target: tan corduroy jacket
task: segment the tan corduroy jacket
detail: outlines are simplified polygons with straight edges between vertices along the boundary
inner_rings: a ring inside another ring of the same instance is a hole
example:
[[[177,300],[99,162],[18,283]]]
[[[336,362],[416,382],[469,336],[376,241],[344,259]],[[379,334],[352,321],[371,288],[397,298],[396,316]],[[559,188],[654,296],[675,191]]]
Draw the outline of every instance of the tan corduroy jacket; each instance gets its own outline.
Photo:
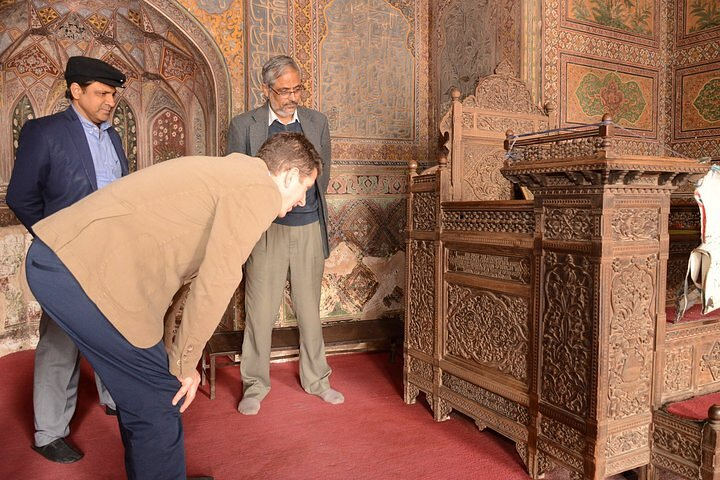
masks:
[[[127,340],[137,347],[148,348],[163,340],[163,317],[174,295],[183,284],[192,281],[175,342],[169,349],[170,373],[182,377],[188,376],[198,363],[203,347],[215,329],[242,277],[242,267],[260,236],[276,217],[281,207],[281,195],[262,160],[237,153],[222,157],[184,157],[157,164],[121,179],[35,224],[33,230],[58,256],[78,281],[88,296]]]

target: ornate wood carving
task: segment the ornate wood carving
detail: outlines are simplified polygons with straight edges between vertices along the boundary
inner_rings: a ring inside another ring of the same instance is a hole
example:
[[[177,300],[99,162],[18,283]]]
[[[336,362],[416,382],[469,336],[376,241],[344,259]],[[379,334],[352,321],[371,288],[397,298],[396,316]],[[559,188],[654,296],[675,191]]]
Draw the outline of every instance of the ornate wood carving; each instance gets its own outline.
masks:
[[[545,437],[559,443],[569,449],[581,453],[586,449],[585,434],[569,426],[547,417],[543,416],[540,423],[540,432]]]
[[[418,192],[413,195],[412,207],[413,229],[418,230],[431,231],[435,229],[436,223],[436,210],[437,194],[433,192]]]
[[[527,425],[529,421],[529,415],[527,407],[507,399],[488,390],[443,371],[442,380],[442,385],[446,388],[483,406],[523,425]]]
[[[434,298],[434,278],[435,250],[432,242],[424,241],[413,241],[411,247],[411,268],[409,296],[409,311],[407,316],[408,346],[422,352],[433,354],[434,322],[435,311]]]
[[[452,405],[444,399],[439,397],[428,396],[428,400],[431,408],[433,410],[435,421],[444,421],[449,419],[449,416],[452,411]]]
[[[666,351],[665,360],[664,388],[666,392],[672,392],[683,391],[691,388],[692,376],[693,346],[688,345]]]
[[[715,341],[709,353],[702,355],[702,359],[700,363],[701,371],[709,371],[712,377],[713,381],[720,380],[720,342]]]
[[[442,220],[443,230],[475,231],[499,233],[509,233],[532,234],[535,226],[534,215],[530,212],[486,211],[445,211]]]
[[[528,305],[526,299],[448,284],[448,297],[446,355],[454,355],[498,370],[524,382],[527,382],[528,322]]]
[[[562,409],[584,416],[588,414],[589,400],[590,374],[592,327],[591,317],[592,311],[593,267],[587,258],[570,255],[563,255],[550,252],[545,258],[543,285],[546,306],[542,320],[542,351],[543,362],[541,376],[541,399]]]
[[[668,428],[668,426],[656,423],[653,435],[653,440],[658,448],[672,453],[699,465],[700,459],[700,447],[701,441],[698,429],[697,436],[688,435],[688,432],[682,432],[674,428]]]
[[[502,61],[496,68],[494,74],[480,78],[474,94],[460,101],[461,91],[456,89],[450,92],[453,100],[448,111],[440,121],[441,135],[445,136],[452,181],[451,198],[455,200],[498,200],[513,198],[510,182],[499,174],[504,160],[504,152],[497,138],[497,132],[516,131],[535,131],[549,128],[548,117],[534,104],[524,83],[516,78],[511,65]]]
[[[677,461],[671,457],[654,452],[651,455],[651,462],[655,467],[659,467],[663,469],[677,474],[685,478],[694,479],[699,477],[699,468],[696,468]]]
[[[549,454],[567,466],[577,471],[582,472],[583,470],[583,466],[582,457],[576,454],[571,453],[558,447],[554,444],[544,439],[538,439],[537,445],[540,450]]]
[[[544,114],[533,101],[525,84],[515,76],[512,65],[508,61],[503,61],[495,68],[495,74],[484,77],[479,80],[474,96],[467,97],[463,102],[464,106],[473,107],[498,112],[508,112],[539,115]]]
[[[612,225],[613,239],[620,241],[655,240],[658,238],[658,211],[651,209],[618,209],[614,214],[611,221]]]
[[[527,443],[517,442],[515,444],[516,451],[524,464],[525,464],[526,468],[528,468],[528,452]]]
[[[503,165],[505,152],[496,145],[473,145],[465,146],[463,173],[463,194],[464,200],[511,200],[513,195],[512,184],[500,174],[500,169]]]
[[[587,209],[569,208],[546,208],[545,215],[545,238],[553,240],[582,241],[590,240],[597,229],[595,223],[595,219],[591,211]]]
[[[412,383],[408,382],[405,382],[405,389],[404,400],[406,404],[415,404],[420,391],[418,387]]]
[[[668,223],[671,228],[694,229],[699,229],[700,223],[700,211],[694,205],[692,210],[671,209]]]
[[[611,282],[611,304],[612,308],[609,343],[609,392],[608,417],[615,419],[623,418],[650,411],[651,382],[652,378],[654,325],[653,306],[656,296],[655,282],[657,265],[657,256],[651,255],[647,257],[636,257],[624,260],[616,259],[612,265],[613,274]]]
[[[422,361],[414,357],[408,357],[407,364],[408,373],[426,380],[430,383],[433,379],[433,368],[431,364]]]
[[[579,157],[590,157],[594,156],[601,151],[602,145],[602,139],[599,137],[589,138],[585,138],[553,143],[550,148],[544,148],[544,146],[537,146],[533,145],[522,149],[511,149],[509,153],[512,160],[529,162],[538,161],[542,159],[561,159]]]
[[[521,258],[516,258],[504,256],[472,252],[465,252],[452,249],[448,249],[448,271],[466,273],[484,277],[529,284],[530,280],[530,259],[525,257]]]
[[[676,398],[696,390],[709,391],[717,382],[720,347],[711,336],[720,333],[720,323],[706,320],[691,328],[682,323],[664,326],[665,278],[668,257],[682,258],[683,249],[668,250],[669,233],[689,244],[693,230],[680,232],[693,215],[673,217],[679,225],[667,226],[671,192],[678,186],[704,174],[708,167],[681,159],[624,155],[608,121],[593,129],[578,129],[552,136],[507,136],[506,145],[511,154],[501,171],[508,178],[533,192],[534,202],[482,202],[460,201],[455,180],[463,170],[466,150],[482,137],[475,97],[453,103],[448,138],[456,156],[449,168],[441,162],[434,186],[442,201],[436,206],[439,228],[423,232],[409,231],[410,245],[433,238],[435,248],[444,247],[444,258],[424,259],[425,266],[445,264],[446,270],[434,271],[435,283],[424,292],[434,298],[441,292],[434,342],[443,348],[431,354],[435,363],[433,393],[484,426],[516,440],[518,452],[536,479],[543,461],[568,467],[571,478],[596,480],[647,464],[651,456],[654,407],[673,387]],[[664,364],[666,379],[653,370]],[[692,344],[697,350],[680,350]]]
[[[633,429],[624,431],[614,434],[609,435],[606,444],[606,457],[611,458],[641,448],[648,447],[649,441],[649,425],[643,425]]]

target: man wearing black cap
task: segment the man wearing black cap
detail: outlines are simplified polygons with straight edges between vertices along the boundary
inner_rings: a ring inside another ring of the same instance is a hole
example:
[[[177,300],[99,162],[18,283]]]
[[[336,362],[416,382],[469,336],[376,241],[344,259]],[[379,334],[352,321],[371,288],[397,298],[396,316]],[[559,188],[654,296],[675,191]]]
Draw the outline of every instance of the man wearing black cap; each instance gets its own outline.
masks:
[[[105,62],[94,58],[75,56],[68,60],[65,73],[67,85],[66,96],[71,102],[71,106],[63,112],[26,122],[21,132],[14,166],[7,192],[6,201],[17,217],[34,237],[32,226],[40,220],[70,205],[128,173],[128,163],[119,136],[111,124],[111,115],[115,105],[116,88],[124,85],[126,78],[122,72]],[[34,449],[49,460],[61,463],[72,463],[82,458],[83,454],[66,440],[69,433],[69,423],[75,410],[79,375],[78,349],[71,339],[47,314],[43,313],[39,328],[39,341],[36,349],[33,396],[35,421]],[[96,375],[101,405],[105,405],[107,414],[115,414],[115,403]]]

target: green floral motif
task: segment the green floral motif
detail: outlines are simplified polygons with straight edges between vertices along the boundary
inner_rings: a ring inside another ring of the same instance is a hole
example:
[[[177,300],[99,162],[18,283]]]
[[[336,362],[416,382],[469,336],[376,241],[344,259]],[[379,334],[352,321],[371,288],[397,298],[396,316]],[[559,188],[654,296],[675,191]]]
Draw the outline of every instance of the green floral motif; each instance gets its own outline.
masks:
[[[693,104],[703,119],[709,122],[716,122],[720,121],[720,78],[714,78],[705,84],[695,100]]]
[[[601,78],[594,73],[590,73],[585,76],[575,92],[583,112],[588,116],[593,117],[609,113],[615,122],[625,120],[631,123],[637,123],[646,106],[646,102],[638,84],[633,81],[624,82],[616,73],[611,72]]]
[[[651,34],[651,27],[649,23],[652,15],[652,3],[638,7],[638,0],[573,0],[573,13],[576,19],[597,23],[601,25],[639,34],[647,35]]]
[[[697,32],[709,28],[720,26],[720,3],[716,0],[694,0],[690,6],[694,22],[692,27],[690,28],[690,32]]]

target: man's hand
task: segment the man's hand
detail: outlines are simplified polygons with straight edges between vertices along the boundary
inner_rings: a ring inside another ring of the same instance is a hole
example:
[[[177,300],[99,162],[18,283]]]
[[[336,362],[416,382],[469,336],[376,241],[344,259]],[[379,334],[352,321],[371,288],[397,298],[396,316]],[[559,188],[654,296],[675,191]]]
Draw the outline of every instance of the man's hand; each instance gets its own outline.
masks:
[[[172,406],[178,405],[177,404],[184,395],[185,399],[179,410],[181,414],[187,409],[194,399],[200,383],[200,375],[197,370],[193,370],[192,375],[184,378],[177,377],[182,385],[172,400]]]

